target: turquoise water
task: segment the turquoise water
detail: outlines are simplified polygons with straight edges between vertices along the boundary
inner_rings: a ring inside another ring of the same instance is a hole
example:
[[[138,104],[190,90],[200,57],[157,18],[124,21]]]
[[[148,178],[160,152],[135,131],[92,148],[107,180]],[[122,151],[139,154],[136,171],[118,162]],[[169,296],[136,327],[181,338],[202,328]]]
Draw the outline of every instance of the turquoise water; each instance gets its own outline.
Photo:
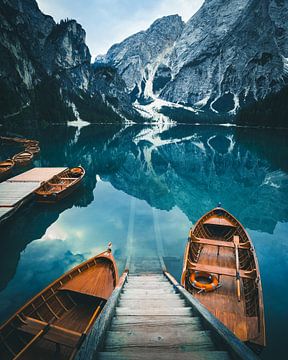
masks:
[[[91,125],[81,129],[57,126],[41,131],[22,130],[21,135],[40,140],[41,154],[34,162],[34,166],[74,166],[80,164],[86,168],[87,174],[83,186],[68,199],[57,205],[30,204],[24,208],[1,228],[0,279],[0,321],[4,320],[22,304],[54,279],[73,266],[105,249],[109,241],[113,242],[114,253],[121,271],[127,255],[153,256],[158,247],[165,257],[168,268],[179,280],[182,264],[182,258],[189,228],[197,219],[220,202],[239,219],[248,231],[255,245],[261,272],[264,296],[268,345],[261,355],[262,359],[268,359],[285,351],[285,331],[288,320],[288,295],[286,274],[288,274],[288,139],[285,131],[203,126],[144,126],[136,125],[128,127]],[[2,159],[11,153],[11,148],[1,146],[0,150]]]

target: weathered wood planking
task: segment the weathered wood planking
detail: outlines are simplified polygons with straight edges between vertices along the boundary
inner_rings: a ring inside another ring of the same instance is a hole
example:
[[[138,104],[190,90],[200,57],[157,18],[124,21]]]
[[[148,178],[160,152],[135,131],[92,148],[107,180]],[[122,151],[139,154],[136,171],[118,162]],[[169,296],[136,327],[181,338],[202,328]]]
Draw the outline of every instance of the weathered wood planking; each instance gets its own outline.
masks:
[[[108,331],[105,346],[106,351],[121,351],[129,349],[138,349],[143,351],[145,348],[149,347],[151,351],[160,351],[168,352],[172,350],[178,352],[193,350],[199,351],[204,350],[215,350],[215,346],[210,336],[209,331],[193,331],[193,335],[185,329],[178,327],[171,328],[166,326],[161,328],[160,327],[156,330],[142,331],[132,329],[129,331]]]
[[[53,168],[49,167],[45,167],[41,168],[37,167],[38,168],[34,168],[7,180],[7,182],[37,182],[41,182],[50,180],[53,176],[57,175],[67,169],[67,167],[57,167]]]
[[[35,190],[39,187],[40,183],[38,182],[21,183],[21,184],[17,182],[10,182],[6,181],[6,182],[0,184],[0,207],[12,207],[14,206],[28,196]]]
[[[25,203],[31,199],[34,191],[39,188],[39,187],[43,181],[47,181],[67,169],[66,167],[59,167],[55,168],[34,168],[26,172],[16,176],[4,182],[0,183],[0,223],[4,221],[21,207]]]
[[[176,360],[174,359],[181,360],[226,360],[230,359],[229,355],[223,351],[203,351],[199,352],[199,351],[184,353],[174,352],[170,350],[170,351],[163,354],[151,351],[148,353],[141,353],[134,351],[133,353],[130,349],[130,352],[124,352],[120,353],[112,352],[101,352],[97,354],[97,360],[152,360],[150,359],[157,360]]]

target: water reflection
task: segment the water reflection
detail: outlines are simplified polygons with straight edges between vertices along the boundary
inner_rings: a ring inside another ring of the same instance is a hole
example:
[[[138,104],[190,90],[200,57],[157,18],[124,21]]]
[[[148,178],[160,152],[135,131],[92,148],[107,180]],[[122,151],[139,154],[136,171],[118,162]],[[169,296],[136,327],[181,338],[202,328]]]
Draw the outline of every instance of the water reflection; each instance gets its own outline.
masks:
[[[220,202],[240,220],[249,231],[255,244],[262,273],[268,332],[268,347],[262,356],[268,359],[271,353],[284,347],[283,331],[288,319],[285,307],[288,296],[287,289],[278,286],[278,281],[285,283],[284,273],[288,271],[286,238],[288,227],[287,223],[288,211],[288,170],[287,163],[288,147],[286,134],[264,130],[190,126],[165,126],[153,127],[136,125],[124,128],[117,126],[86,126],[81,129],[70,127],[56,127],[43,131],[23,130],[23,136],[40,139],[42,152],[34,162],[34,166],[66,166],[83,165],[87,173],[83,187],[69,199],[54,206],[32,204],[19,212],[13,219],[1,228],[0,279],[0,320],[4,319],[27,299],[69,268],[102,250],[109,241],[113,242],[115,254],[121,269],[128,253],[152,257],[160,246],[172,273],[179,278],[181,270],[183,252],[189,227],[194,222],[204,213]],[[8,150],[1,147],[2,156],[6,155]],[[271,278],[271,268],[275,276]]]

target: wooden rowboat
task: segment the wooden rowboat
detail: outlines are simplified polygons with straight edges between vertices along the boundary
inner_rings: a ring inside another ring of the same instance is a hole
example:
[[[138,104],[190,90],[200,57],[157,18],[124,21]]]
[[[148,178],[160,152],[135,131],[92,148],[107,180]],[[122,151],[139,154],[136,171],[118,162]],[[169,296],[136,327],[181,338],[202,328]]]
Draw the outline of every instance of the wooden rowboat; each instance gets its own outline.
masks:
[[[32,140],[24,138],[14,137],[10,137],[0,136],[0,140],[5,143],[13,145],[16,143],[24,145],[30,144],[34,144],[39,145],[39,141],[35,140],[32,139]]]
[[[12,171],[14,166],[15,166],[15,162],[11,159],[6,159],[8,160],[2,161],[0,163],[0,181],[4,180]]]
[[[4,360],[29,359],[73,359],[77,351],[94,322],[100,313],[118,282],[118,270],[109,245],[108,250],[77,266],[59,278],[38,294],[20,309],[7,321],[0,328],[0,358]]]
[[[44,183],[40,188],[35,191],[37,201],[39,202],[54,203],[66,197],[72,193],[81,183],[85,174],[85,169],[80,166],[78,167],[70,168],[55,176],[50,180]]]
[[[32,161],[33,157],[33,153],[27,150],[25,150],[21,152],[16,154],[12,157],[12,159],[15,163],[16,165],[25,166],[29,164]]]
[[[223,208],[218,207],[205,214],[190,231],[187,245],[185,251],[182,278],[182,285],[241,340],[258,348],[266,345],[263,298],[259,267],[255,251],[251,239],[239,221]]]
[[[33,143],[29,143],[25,148],[25,150],[31,152],[34,156],[38,154],[40,152],[40,148],[39,145]]]

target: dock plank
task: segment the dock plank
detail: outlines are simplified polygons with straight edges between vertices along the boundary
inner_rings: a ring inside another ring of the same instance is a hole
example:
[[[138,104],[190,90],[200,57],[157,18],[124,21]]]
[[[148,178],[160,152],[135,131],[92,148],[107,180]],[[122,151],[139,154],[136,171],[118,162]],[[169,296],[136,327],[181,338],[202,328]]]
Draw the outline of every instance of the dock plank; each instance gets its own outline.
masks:
[[[10,206],[8,207],[14,206],[19,202],[28,196],[40,186],[40,183],[38,182],[21,183],[15,182],[5,182],[0,184],[0,207],[3,206]]]
[[[176,351],[192,351],[211,350],[215,350],[215,346],[211,339],[209,331],[197,331],[189,332],[179,327],[173,329],[167,328],[158,329],[158,331],[138,331],[134,330],[128,331],[108,331],[105,346],[106,351],[121,351],[131,349],[137,350],[137,347],[141,352],[141,349],[149,347],[152,350],[168,351],[168,349]]]
[[[7,182],[32,182],[36,181],[38,182],[47,181],[53,177],[54,176],[62,172],[68,168],[66,167],[40,167],[42,168],[36,167],[38,168],[34,168],[7,180]]]

